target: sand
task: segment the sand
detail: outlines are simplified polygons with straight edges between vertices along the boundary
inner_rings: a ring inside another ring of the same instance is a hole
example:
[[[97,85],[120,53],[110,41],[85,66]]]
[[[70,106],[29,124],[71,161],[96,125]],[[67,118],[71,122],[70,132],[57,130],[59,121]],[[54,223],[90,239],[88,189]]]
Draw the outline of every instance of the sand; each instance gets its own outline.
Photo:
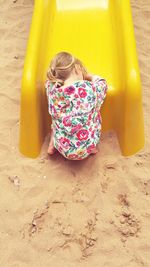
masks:
[[[150,32],[149,28],[150,22],[150,0],[131,0],[132,7],[143,88],[143,100],[145,123],[146,144],[144,149],[134,156],[125,158],[121,154],[116,138],[113,133],[103,134],[99,154],[95,157],[91,157],[87,161],[78,163],[66,161],[60,157],[55,157],[51,160],[46,157],[47,138],[44,144],[40,157],[34,160],[23,157],[18,150],[19,113],[20,97],[20,87],[23,65],[34,2],[33,0],[0,0],[0,34],[1,38],[0,49],[0,95],[1,99],[0,112],[1,125],[0,130],[0,188],[0,267],[7,267],[83,267],[123,267],[150,266],[150,140],[150,89]]]

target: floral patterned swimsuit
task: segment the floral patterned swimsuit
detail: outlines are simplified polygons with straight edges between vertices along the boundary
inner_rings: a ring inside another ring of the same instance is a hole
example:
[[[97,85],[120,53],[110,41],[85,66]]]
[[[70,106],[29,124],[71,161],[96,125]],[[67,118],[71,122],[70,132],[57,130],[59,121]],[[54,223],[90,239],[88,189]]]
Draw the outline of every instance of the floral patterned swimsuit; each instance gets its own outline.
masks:
[[[89,156],[100,140],[101,128],[101,122],[100,108],[103,102],[106,95],[107,87],[106,81],[98,76],[94,76],[92,81],[83,80],[74,82],[72,85],[65,87],[60,87],[56,85],[52,85],[48,79],[46,82],[46,88],[48,100],[49,112],[52,117],[52,126],[54,134],[54,146],[62,155],[68,159],[75,160],[81,160]]]

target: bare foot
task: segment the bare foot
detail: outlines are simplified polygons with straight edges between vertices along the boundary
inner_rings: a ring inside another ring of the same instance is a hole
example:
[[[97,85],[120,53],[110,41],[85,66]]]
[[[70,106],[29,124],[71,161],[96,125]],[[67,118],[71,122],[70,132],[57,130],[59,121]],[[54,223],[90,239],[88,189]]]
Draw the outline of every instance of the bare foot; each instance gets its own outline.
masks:
[[[96,149],[95,147],[91,152],[91,154],[96,154],[98,151],[97,147]]]
[[[49,145],[47,152],[49,155],[53,155],[54,154],[56,150],[54,146],[53,145]]]
[[[54,137],[52,129],[50,135],[50,140],[47,152],[49,155],[53,155],[54,154],[56,150],[54,146],[54,140],[53,139]]]

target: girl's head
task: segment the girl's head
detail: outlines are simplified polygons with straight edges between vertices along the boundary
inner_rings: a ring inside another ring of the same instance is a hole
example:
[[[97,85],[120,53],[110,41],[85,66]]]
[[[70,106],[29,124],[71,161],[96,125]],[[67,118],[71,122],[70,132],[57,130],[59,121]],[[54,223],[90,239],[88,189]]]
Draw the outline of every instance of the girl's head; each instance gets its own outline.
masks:
[[[66,52],[60,52],[53,58],[50,64],[49,71],[48,69],[47,75],[48,79],[53,83],[57,83],[61,85],[63,85],[65,81],[66,80],[72,75],[74,75],[78,80],[84,79],[84,77],[87,73],[87,72],[81,61],[70,54]]]

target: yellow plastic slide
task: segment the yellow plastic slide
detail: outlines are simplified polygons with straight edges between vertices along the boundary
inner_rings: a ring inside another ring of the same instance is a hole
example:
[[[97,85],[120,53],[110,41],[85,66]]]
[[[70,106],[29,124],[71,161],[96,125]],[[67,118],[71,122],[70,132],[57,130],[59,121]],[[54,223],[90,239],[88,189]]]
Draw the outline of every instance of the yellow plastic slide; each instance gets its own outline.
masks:
[[[21,97],[20,143],[20,150],[24,155],[35,158],[39,154],[45,135],[49,132],[50,121],[47,110],[47,103],[44,86],[44,82],[46,78],[46,72],[51,59],[57,52],[64,51],[68,51],[83,61],[90,73],[97,74],[107,79],[109,88],[106,100],[102,109],[103,125],[103,130],[114,130],[117,135],[121,150],[123,155],[132,155],[144,146],[144,133],[142,103],[141,84],[138,64],[132,19],[131,9],[129,0],[35,0],[35,4],[30,34],[27,50],[23,75]]]

